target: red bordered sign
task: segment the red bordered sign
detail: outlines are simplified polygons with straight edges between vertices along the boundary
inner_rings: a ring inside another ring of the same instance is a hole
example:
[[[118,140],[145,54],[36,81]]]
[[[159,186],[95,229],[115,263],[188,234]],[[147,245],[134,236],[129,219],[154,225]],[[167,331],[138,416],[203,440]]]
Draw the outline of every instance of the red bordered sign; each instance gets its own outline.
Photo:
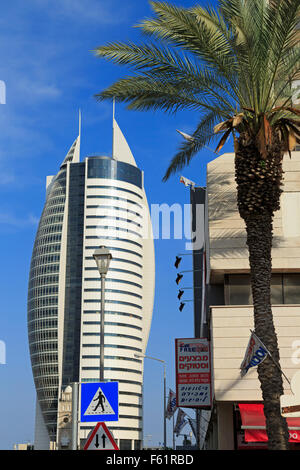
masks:
[[[178,407],[188,407],[210,409],[212,405],[211,365],[211,361],[210,342],[205,338],[185,338],[181,339],[175,339],[176,375],[176,398]]]
[[[99,422],[95,427],[89,436],[84,447],[84,450],[119,450],[119,449],[111,433],[107,427],[104,422]]]

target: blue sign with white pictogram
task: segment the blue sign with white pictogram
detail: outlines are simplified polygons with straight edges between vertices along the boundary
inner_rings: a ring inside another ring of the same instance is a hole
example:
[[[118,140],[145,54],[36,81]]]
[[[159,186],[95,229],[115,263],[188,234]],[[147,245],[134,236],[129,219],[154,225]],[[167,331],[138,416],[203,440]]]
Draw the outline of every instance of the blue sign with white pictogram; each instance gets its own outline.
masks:
[[[95,383],[81,383],[81,422],[87,422],[118,421],[119,408],[118,391],[118,382],[99,382]]]

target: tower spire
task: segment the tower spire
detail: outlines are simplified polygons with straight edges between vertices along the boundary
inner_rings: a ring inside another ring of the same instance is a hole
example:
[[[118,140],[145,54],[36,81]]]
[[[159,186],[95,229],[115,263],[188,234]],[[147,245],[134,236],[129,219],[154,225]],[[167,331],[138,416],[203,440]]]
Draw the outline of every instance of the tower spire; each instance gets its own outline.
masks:
[[[80,139],[81,136],[81,110],[79,107],[79,131],[78,135]]]
[[[112,158],[114,158],[114,154],[115,148],[114,149],[115,132],[115,98],[113,98],[113,102],[112,117]]]
[[[79,126],[76,150],[75,149],[76,157],[74,154],[74,161],[79,162],[80,162],[80,155],[81,137],[81,109],[79,108],[78,122],[78,126]]]

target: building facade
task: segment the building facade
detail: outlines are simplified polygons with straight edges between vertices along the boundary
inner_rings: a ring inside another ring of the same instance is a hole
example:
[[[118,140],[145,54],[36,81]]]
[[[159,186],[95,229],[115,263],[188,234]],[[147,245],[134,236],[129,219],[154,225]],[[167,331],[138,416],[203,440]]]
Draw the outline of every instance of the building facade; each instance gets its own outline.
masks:
[[[112,259],[105,283],[105,356],[104,375],[105,381],[119,381],[119,421],[111,422],[110,429],[121,449],[137,449],[141,447],[143,423],[142,415],[143,361],[134,354],[145,354],[150,329],[154,297],[155,270],[154,249],[150,217],[143,181],[143,173],[138,167],[127,143],[115,119],[113,125],[113,158],[105,156],[87,157],[80,162],[80,133],[63,161],[56,176],[47,177],[46,200],[35,239],[30,269],[28,299],[28,329],[30,352],[34,380],[37,394],[36,411],[35,449],[48,449],[54,442],[59,448],[58,435],[58,403],[67,387],[74,382],[98,382],[100,374],[100,277],[93,256],[94,249],[105,246],[111,251]],[[78,445],[82,445],[90,431],[97,423],[78,423]]]
[[[238,212],[236,197],[236,186],[234,174],[234,154],[224,154],[209,163],[207,167],[207,178],[204,225],[197,227],[205,236],[203,253],[205,261],[201,275],[205,280],[202,303],[203,308],[197,310],[198,319],[196,323],[200,325],[201,336],[207,337],[211,343],[213,407],[210,411],[202,410],[199,424],[200,448],[227,450],[267,448],[267,443],[262,396],[256,368],[252,367],[243,378],[240,374],[240,369],[254,325],[250,281],[250,273],[245,225]],[[280,363],[283,373],[284,394],[292,395],[289,382],[299,369],[300,297],[300,151],[294,151],[291,158],[286,154],[283,161],[284,181],[280,210],[275,213],[273,226],[272,273],[271,287],[273,316],[279,345]],[[291,448],[300,448],[300,418],[288,418]]]

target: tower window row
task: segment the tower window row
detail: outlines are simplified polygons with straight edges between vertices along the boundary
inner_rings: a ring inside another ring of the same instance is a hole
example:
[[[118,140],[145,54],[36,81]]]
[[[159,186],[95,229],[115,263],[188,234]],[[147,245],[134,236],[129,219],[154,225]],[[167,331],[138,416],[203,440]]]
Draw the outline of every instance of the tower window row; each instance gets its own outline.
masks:
[[[129,199],[124,198],[115,196],[103,195],[87,195],[87,198],[90,199],[105,199],[122,201],[128,203],[135,205],[142,209],[143,209],[143,206],[136,202]]]
[[[112,261],[122,262],[130,264],[137,266],[141,268],[143,267],[142,265],[136,262],[131,261],[131,260],[120,258],[116,258],[114,257]],[[90,257],[86,256],[85,259],[86,260],[93,260],[94,262],[94,258],[92,256]],[[97,270],[97,266],[95,269]]]
[[[104,348],[113,348],[129,350],[138,352],[142,352],[142,350],[141,349],[136,347],[123,345],[109,344],[104,344]],[[83,344],[82,347],[85,348],[98,348],[99,350],[99,343],[97,344]]]
[[[142,279],[142,275],[133,271],[121,269],[109,267],[109,272],[114,271],[112,272],[117,272],[124,273],[136,276]],[[87,271],[92,271],[90,270],[97,271],[98,271],[98,268],[96,267],[85,267],[86,272]]]
[[[134,283],[134,282],[121,279],[106,278],[106,282],[118,283],[122,283],[135,286],[135,287],[142,288],[142,285],[138,284],[139,283]],[[99,277],[97,278],[84,278],[84,281],[91,282],[100,282],[100,278]]]
[[[125,312],[113,311],[105,310],[105,315],[109,314],[113,315],[124,316],[134,318],[140,320],[142,320],[142,316],[141,316],[134,314]],[[99,310],[84,310],[83,313],[86,314],[95,314],[99,315]]]
[[[139,243],[130,239],[126,239],[118,237],[108,236],[96,235],[94,236],[86,236],[85,239],[103,239],[119,241],[128,243],[133,244],[141,248],[143,248],[142,244]]]
[[[115,210],[117,211],[126,212],[129,214],[133,214],[135,216],[141,217],[143,216],[139,213],[123,207],[114,206],[102,205],[88,205],[87,204],[86,209],[106,209],[112,212]]]
[[[143,197],[139,194],[131,190],[129,190],[125,188],[113,186],[97,185],[87,185],[87,188],[90,189],[114,189],[112,190],[122,191],[127,193],[132,194],[136,196],[141,199],[143,199]]]
[[[111,322],[106,322],[105,320],[104,324],[106,325],[123,327],[136,329],[142,331],[142,328],[135,325],[123,323]],[[86,325],[99,325],[102,323],[99,321],[84,321],[83,324]]]
[[[142,341],[142,338],[130,335],[121,334],[117,333],[104,333],[104,336],[111,337],[117,337],[131,339],[136,340],[140,342]],[[83,332],[83,336],[93,336],[95,337],[100,336],[100,333],[96,332]],[[99,345],[98,346],[99,348]]]
[[[117,251],[132,254],[141,258],[144,257],[141,254],[134,251],[122,248],[114,247],[107,246],[106,248],[112,251]],[[96,249],[99,247],[97,246],[87,246],[86,248],[87,250]]]
[[[86,229],[93,229],[98,231],[99,229],[104,230],[102,229],[112,231],[110,233],[122,231],[140,238],[142,238],[142,234],[124,227],[116,227],[115,225],[111,226],[105,225],[88,225],[87,224]]]
[[[105,289],[105,293],[114,293],[128,295],[136,297],[140,299],[142,299],[142,296],[138,294],[131,292],[122,290],[112,289]],[[101,289],[87,288],[83,290],[85,291],[83,292],[101,292]],[[45,289],[47,289],[46,287]]]
[[[134,307],[140,309],[142,309],[142,306],[132,303],[123,301],[115,300],[105,299],[106,304],[107,303],[111,303],[120,305],[124,305]],[[86,299],[85,298],[84,303],[97,303],[98,301],[99,300],[91,299]]]

